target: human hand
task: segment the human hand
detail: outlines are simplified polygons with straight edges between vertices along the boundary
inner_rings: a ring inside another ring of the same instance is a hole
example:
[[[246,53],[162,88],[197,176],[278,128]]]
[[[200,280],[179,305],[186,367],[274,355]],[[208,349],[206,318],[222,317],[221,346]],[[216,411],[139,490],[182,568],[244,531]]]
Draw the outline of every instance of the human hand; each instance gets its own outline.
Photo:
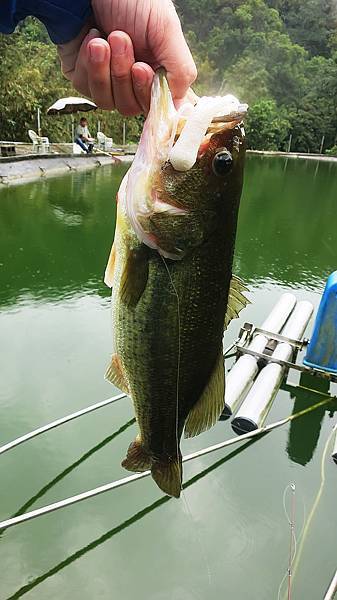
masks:
[[[154,70],[161,66],[166,68],[172,94],[177,104],[182,101],[189,87],[196,77],[196,67],[182,32],[180,22],[171,0],[124,0],[123,8],[118,0],[92,0],[95,22],[109,39],[105,41],[96,29],[82,31],[76,40],[58,47],[64,74],[71,80],[78,91],[89,96],[102,108],[110,110],[116,107],[123,115],[130,116],[148,112]]]

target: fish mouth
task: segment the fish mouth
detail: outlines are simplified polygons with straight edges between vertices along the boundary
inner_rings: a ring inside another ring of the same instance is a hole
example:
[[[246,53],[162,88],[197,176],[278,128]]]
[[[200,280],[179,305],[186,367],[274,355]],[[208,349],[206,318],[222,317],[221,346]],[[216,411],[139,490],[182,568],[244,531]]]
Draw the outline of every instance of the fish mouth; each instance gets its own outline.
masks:
[[[248,104],[243,104],[234,96],[229,95],[222,97],[201,97],[186,119],[181,118],[177,127],[176,140],[169,155],[169,159],[174,169],[179,172],[189,171],[197,161],[200,150],[209,139],[215,134],[223,133],[227,130],[232,129],[237,125],[242,122],[248,110]]]
[[[200,97],[195,104],[188,102],[178,111],[175,107],[166,77],[166,72],[162,67],[155,74],[152,86],[150,111],[145,123],[136,155],[128,174],[121,204],[139,241],[156,250],[165,257],[176,259],[180,257],[167,254],[160,246],[160,242],[151,231],[151,218],[159,212],[168,215],[187,215],[186,211],[172,203],[169,198],[162,198],[159,190],[162,170],[166,164],[170,164],[175,173],[190,171],[197,161],[204,143],[209,141],[213,134],[220,133],[228,129],[232,129],[242,121],[248,110],[248,106],[240,103],[238,99],[231,95],[220,97]]]

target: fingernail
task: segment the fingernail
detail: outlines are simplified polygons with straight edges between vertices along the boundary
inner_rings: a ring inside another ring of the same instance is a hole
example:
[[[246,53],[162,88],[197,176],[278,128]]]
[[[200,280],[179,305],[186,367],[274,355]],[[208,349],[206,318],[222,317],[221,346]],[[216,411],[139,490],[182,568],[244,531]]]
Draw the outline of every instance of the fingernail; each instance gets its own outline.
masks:
[[[100,63],[104,62],[106,55],[106,49],[104,45],[100,44],[93,44],[93,43],[89,45],[90,57],[92,61],[96,63]]]
[[[122,37],[118,37],[113,35],[109,37],[109,41],[111,49],[112,54],[116,56],[119,55],[123,55],[126,53],[127,49],[127,41]]]
[[[98,29],[94,28],[93,28],[89,30],[88,35],[90,38],[91,39],[96,38],[100,38],[102,37],[100,31]]]

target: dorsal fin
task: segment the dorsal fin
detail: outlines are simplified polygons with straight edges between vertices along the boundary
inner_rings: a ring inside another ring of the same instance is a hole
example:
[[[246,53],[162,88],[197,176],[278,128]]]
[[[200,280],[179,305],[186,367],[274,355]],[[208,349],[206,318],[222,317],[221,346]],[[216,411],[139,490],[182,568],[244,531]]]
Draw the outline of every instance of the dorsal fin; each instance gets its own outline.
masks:
[[[186,420],[184,436],[187,438],[193,437],[211,428],[218,420],[224,409],[224,394],[225,388],[224,365],[222,347],[210,378],[199,400],[191,410]]]
[[[234,275],[232,275],[228,297],[227,309],[224,327],[226,330],[228,326],[232,319],[237,318],[242,309],[246,307],[250,302],[243,294],[243,292],[247,292],[248,289],[240,278]]]

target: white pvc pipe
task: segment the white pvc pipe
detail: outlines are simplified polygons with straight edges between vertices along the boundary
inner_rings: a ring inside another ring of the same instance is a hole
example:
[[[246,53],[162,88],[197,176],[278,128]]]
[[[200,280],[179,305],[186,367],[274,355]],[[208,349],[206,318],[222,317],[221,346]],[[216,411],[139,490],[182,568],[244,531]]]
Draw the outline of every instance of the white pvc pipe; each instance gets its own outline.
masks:
[[[333,600],[337,592],[337,569],[336,571],[331,582],[327,591],[324,597],[324,600]]]
[[[235,411],[251,386],[254,379],[258,371],[258,359],[249,355],[242,355],[226,376],[225,403],[224,416],[230,417]],[[280,299],[274,307],[272,311],[260,328],[273,333],[279,333],[296,305],[296,299],[294,295],[289,293],[284,293]],[[269,340],[265,335],[256,334],[248,348],[262,354]]]
[[[232,422],[232,426],[234,430],[238,434],[257,429],[263,425],[272,405],[272,403],[281,385],[285,370],[285,367],[275,363],[268,363],[261,371],[246,397],[240,409]],[[282,331],[283,336],[293,339],[301,339],[313,312],[313,305],[309,302],[303,301],[298,303],[287,324]],[[277,360],[290,361],[293,355],[293,348],[289,343],[280,342],[271,356]]]
[[[337,464],[337,426],[336,424],[335,438],[334,447],[332,455],[332,457],[335,463]]]

